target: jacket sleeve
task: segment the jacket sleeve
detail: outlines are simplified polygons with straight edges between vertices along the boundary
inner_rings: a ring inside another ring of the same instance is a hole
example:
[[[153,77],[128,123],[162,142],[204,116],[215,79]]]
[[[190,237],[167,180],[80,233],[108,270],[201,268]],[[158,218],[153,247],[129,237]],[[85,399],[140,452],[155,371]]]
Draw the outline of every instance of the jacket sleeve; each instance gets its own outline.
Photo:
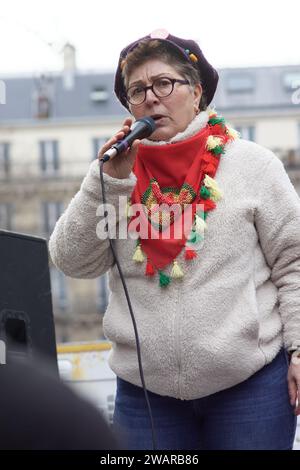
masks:
[[[256,212],[255,222],[261,245],[266,259],[271,269],[271,279],[278,290],[279,309],[282,320],[284,345],[286,349],[290,348],[293,342],[300,344],[300,200],[280,160],[272,154],[271,160],[267,166],[260,180],[259,205]]]
[[[97,224],[104,218],[96,214],[98,208],[102,201],[102,195],[100,183],[100,177],[98,160],[94,160],[91,164],[88,172],[82,183],[79,191],[73,198],[65,211],[58,220],[49,241],[49,249],[52,260],[55,266],[69,276],[76,278],[94,278],[103,274],[112,266],[114,262],[108,239],[99,239],[96,232]],[[136,181],[136,178],[132,172],[128,179],[116,179],[104,174],[104,180],[107,204],[112,204],[116,211],[116,222],[122,215],[118,213],[119,201],[120,196],[130,196]],[[125,210],[123,216],[125,217]]]

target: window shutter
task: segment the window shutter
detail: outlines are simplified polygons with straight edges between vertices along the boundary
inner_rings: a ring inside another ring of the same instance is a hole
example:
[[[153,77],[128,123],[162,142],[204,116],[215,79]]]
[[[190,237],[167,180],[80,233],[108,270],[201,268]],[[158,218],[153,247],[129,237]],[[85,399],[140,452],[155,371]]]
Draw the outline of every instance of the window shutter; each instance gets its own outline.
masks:
[[[59,170],[59,160],[58,147],[58,143],[57,141],[53,141],[52,143],[53,147],[53,159],[54,157],[53,166],[54,170],[57,171]]]
[[[45,149],[45,142],[43,141],[41,142],[40,143],[40,167],[42,171],[42,172],[46,172],[46,168],[47,166],[46,162]]]

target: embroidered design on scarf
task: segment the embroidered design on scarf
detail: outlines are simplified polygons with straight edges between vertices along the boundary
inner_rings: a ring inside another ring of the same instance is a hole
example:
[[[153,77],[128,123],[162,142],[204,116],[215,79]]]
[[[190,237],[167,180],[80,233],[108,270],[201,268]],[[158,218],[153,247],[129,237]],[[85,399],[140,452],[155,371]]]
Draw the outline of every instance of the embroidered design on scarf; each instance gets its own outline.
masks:
[[[157,273],[159,277],[159,286],[164,287],[169,285],[172,279],[183,279],[184,271],[176,259],[183,249],[185,250],[185,260],[189,262],[198,256],[199,243],[203,242],[207,225],[206,221],[208,213],[216,208],[216,204],[222,199],[223,194],[214,178],[221,158],[224,153],[226,144],[239,137],[237,132],[226,125],[224,118],[217,115],[215,111],[210,111],[208,125],[197,134],[186,141],[190,155],[190,164],[186,162],[186,168],[176,166],[182,158],[171,160],[175,178],[183,171],[183,183],[179,186],[160,186],[158,178],[153,176],[147,157],[143,159],[143,150],[141,154],[141,160],[134,170],[137,177],[137,183],[131,196],[127,214],[130,218],[127,229],[132,232],[131,227],[137,216],[130,213],[130,204],[142,203],[144,222],[147,229],[156,231],[156,239],[140,236],[132,259],[138,263],[146,262],[145,275],[153,277]],[[183,213],[187,206],[191,213],[191,226],[187,237],[183,236],[178,239],[174,239],[174,228],[178,223],[182,224]],[[157,171],[162,180],[165,173],[170,167],[167,160],[165,169],[163,157],[157,166],[158,160],[154,161],[153,168],[161,167]],[[168,229],[173,229],[170,239],[163,239],[162,235]],[[172,269],[170,275],[165,274],[164,269],[172,263]],[[174,149],[177,144],[170,144],[166,150]],[[178,151],[185,148],[183,141],[181,146],[176,146]],[[157,156],[160,156],[160,148],[156,147]],[[177,208],[172,213],[169,209],[170,206]],[[199,211],[196,210],[200,203],[203,210]]]
[[[184,205],[189,204],[194,200],[196,194],[191,186],[186,183],[185,182],[180,190],[175,187],[166,187],[161,189],[155,178],[151,178],[149,187],[145,192],[141,199],[142,203],[145,207],[146,215],[149,221],[155,228],[161,232],[174,222],[175,216],[178,217],[184,209]],[[167,210],[164,210],[163,205],[169,206],[173,206],[174,204],[178,205],[177,210],[180,210],[176,214]]]

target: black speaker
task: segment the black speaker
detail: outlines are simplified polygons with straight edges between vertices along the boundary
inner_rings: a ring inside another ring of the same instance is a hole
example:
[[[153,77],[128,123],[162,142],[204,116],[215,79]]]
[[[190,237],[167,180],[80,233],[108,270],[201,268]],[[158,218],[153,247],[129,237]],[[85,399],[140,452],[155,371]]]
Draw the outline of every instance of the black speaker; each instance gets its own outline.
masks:
[[[29,359],[44,359],[57,374],[57,362],[55,332],[54,325],[50,281],[47,243],[45,239],[8,231],[0,230],[0,339],[5,346],[7,366],[17,357],[25,357]]]

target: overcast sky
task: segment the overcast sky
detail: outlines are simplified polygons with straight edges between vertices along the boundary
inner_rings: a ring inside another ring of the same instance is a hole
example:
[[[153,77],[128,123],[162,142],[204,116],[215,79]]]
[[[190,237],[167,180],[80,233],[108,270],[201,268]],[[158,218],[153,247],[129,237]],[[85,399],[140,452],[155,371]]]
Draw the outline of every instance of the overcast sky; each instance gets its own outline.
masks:
[[[66,41],[70,42],[76,47],[78,68],[84,70],[114,70],[120,50],[130,42],[162,26],[174,35],[197,40],[208,59],[216,68],[225,67],[268,65],[300,64],[300,0],[252,0],[248,2],[235,0],[215,0],[203,2],[202,0],[130,0],[126,2],[118,0],[0,0],[0,75],[31,72],[35,73],[60,70],[62,66],[61,48]]]

